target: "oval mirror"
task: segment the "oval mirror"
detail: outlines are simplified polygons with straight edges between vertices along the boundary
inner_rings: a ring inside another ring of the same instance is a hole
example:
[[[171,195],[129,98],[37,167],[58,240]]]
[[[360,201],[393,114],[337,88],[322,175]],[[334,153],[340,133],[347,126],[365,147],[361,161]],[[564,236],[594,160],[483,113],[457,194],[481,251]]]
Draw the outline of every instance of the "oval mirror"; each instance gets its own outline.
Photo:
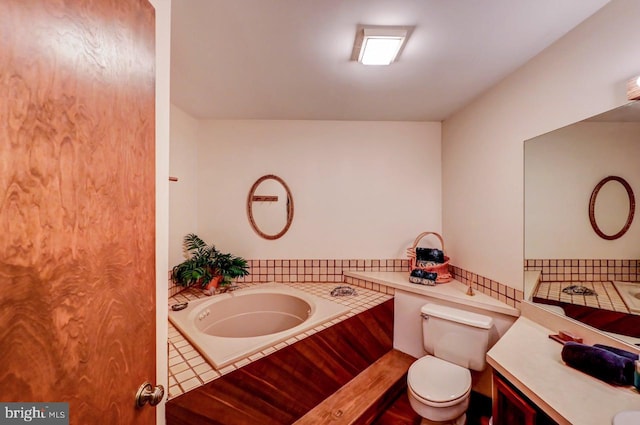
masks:
[[[616,176],[608,176],[597,184],[591,195],[589,206],[589,218],[594,231],[602,238],[609,240],[618,239],[626,233],[632,223],[635,211],[635,200],[633,191],[627,181],[620,177]]]
[[[254,231],[263,238],[271,240],[277,239],[283,236],[288,230],[292,223],[294,210],[292,195],[287,185],[280,177],[273,175],[266,175],[259,178],[250,189],[247,201],[247,212],[249,221]]]

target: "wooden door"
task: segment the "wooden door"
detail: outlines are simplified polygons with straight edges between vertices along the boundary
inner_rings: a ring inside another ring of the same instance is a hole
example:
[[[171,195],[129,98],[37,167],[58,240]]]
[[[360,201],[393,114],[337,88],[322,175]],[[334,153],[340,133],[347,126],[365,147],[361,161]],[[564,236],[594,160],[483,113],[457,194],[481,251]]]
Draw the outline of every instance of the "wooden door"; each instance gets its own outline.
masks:
[[[155,409],[134,407],[134,395],[142,382],[155,380],[155,58],[155,19],[153,7],[145,0],[0,0],[0,401],[45,402],[70,402],[70,424],[155,424]]]

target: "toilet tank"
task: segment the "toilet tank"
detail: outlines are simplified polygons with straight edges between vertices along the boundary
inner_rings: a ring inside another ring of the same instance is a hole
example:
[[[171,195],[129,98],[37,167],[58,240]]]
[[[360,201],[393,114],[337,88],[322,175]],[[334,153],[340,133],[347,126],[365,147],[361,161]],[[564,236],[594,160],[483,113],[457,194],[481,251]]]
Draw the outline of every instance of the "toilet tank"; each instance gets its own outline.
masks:
[[[469,369],[480,371],[486,367],[486,355],[488,348],[490,331],[493,326],[493,319],[487,316],[463,310],[430,303],[425,305],[421,308],[423,336],[423,342],[426,352],[439,358]]]

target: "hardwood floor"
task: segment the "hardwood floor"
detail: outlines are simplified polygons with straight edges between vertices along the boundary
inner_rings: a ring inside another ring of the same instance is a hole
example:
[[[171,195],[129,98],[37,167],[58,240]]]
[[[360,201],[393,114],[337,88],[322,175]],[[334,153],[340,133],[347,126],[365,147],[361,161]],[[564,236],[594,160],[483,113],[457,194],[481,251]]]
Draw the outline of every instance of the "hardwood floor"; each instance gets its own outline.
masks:
[[[410,406],[406,390],[404,390],[393,403],[372,425],[420,425],[421,419],[413,410]],[[470,406],[467,412],[467,425],[480,425],[486,422],[491,415],[491,399],[476,392],[471,392]],[[484,422],[481,421],[485,418]]]
[[[422,422],[420,416],[416,414],[410,406],[407,394],[405,389],[394,402],[377,420],[373,422],[373,425],[418,425]]]

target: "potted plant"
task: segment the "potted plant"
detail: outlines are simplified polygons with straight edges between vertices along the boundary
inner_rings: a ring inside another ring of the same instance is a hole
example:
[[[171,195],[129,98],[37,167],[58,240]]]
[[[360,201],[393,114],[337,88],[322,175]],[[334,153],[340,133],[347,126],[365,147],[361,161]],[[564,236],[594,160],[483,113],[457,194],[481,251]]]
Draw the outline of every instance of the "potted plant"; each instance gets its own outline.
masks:
[[[196,284],[212,293],[218,285],[227,285],[231,283],[232,279],[249,274],[247,262],[245,259],[233,255],[229,253],[222,253],[216,249],[214,245],[208,245],[199,237],[192,233],[185,236],[183,241],[187,259],[173,268],[171,275],[172,281],[181,286],[190,286]]]

